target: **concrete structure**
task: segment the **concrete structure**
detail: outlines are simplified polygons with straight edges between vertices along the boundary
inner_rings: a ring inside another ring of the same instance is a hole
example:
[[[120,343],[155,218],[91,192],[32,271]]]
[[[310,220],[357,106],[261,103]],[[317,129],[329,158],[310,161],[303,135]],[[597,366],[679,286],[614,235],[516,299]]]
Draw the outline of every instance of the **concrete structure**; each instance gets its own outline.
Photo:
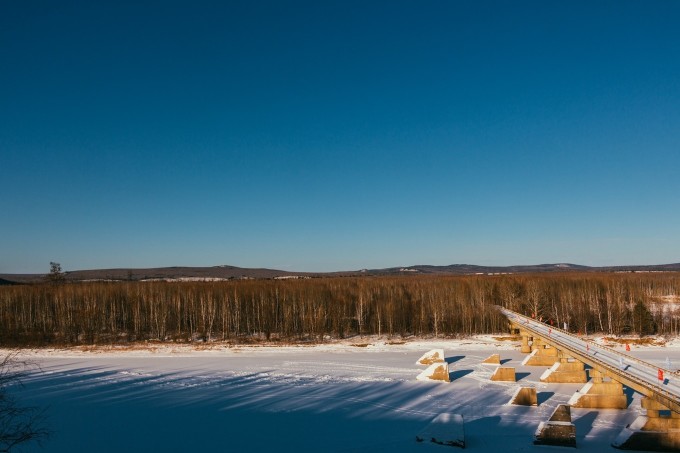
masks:
[[[635,450],[646,450],[676,452],[680,451],[680,414],[671,411],[666,407],[655,401],[646,397],[641,400],[641,404],[647,415],[640,416],[620,433],[612,444],[615,448]]]
[[[532,340],[532,337],[525,332],[525,333],[521,335],[521,352],[524,353],[530,353],[531,351],[531,346],[529,343],[530,340]]]
[[[449,368],[447,363],[434,363],[425,370],[419,374],[415,379],[423,381],[434,380],[439,381],[450,382]]]
[[[544,343],[538,338],[534,337],[531,354],[523,360],[522,365],[529,366],[551,366],[559,360],[558,355],[558,350]]]
[[[534,406],[538,406],[537,392],[535,387],[519,387],[511,399],[509,403],[515,405]]]
[[[540,382],[553,383],[586,383],[588,379],[586,371],[583,363],[578,361],[570,361],[566,358],[563,358],[559,361],[554,363],[549,369],[544,372],[540,378]]]
[[[656,451],[680,451],[680,428],[677,421],[680,417],[680,379],[658,379],[659,375],[674,376],[672,372],[627,355],[613,349],[582,339],[577,336],[506,309],[499,307],[500,311],[507,317],[513,331],[522,335],[522,351],[526,350],[528,345],[533,351],[531,356],[524,361],[528,364],[549,362],[552,352],[542,351],[551,348],[556,350],[555,359],[561,363],[549,373],[544,373],[544,382],[551,382],[551,376],[559,372],[562,367],[564,372],[577,372],[572,376],[582,376],[581,372],[563,364],[579,362],[591,367],[590,372],[591,381],[573,396],[569,403],[575,407],[594,408],[614,408],[623,409],[627,407],[627,399],[623,392],[624,385],[643,395],[648,414],[640,418],[626,428],[612,445],[622,448]],[[668,408],[667,413],[655,408]]]
[[[576,430],[575,425],[571,422],[570,409],[569,405],[558,405],[548,421],[540,423],[534,435],[534,444],[539,445],[565,446],[576,447]]]
[[[485,364],[501,365],[500,359],[500,355],[498,354],[493,354],[486,359],[481,363]]]
[[[422,356],[420,358],[416,363],[418,365],[430,365],[434,363],[441,363],[445,362],[445,358],[443,349],[432,349],[426,353]]]
[[[429,441],[438,444],[465,448],[465,442],[464,423],[462,415],[442,413],[433,419],[416,437],[417,442]]]
[[[516,382],[515,367],[497,367],[490,379],[493,381],[499,381]]]
[[[553,413],[549,419],[549,421],[570,422],[571,424],[571,415],[570,406],[565,404],[561,404],[556,407]]]
[[[575,393],[567,403],[573,407],[583,408],[618,409],[627,409],[627,398],[623,391],[623,387],[621,383],[613,380],[604,381],[604,375],[596,370],[590,370],[591,380],[580,390]]]

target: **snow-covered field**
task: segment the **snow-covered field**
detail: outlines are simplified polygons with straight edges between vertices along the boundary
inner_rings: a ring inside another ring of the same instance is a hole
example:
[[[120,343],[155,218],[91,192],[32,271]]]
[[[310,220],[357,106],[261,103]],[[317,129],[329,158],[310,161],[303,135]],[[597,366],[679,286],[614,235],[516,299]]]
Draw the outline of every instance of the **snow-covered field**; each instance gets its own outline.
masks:
[[[23,403],[48,407],[48,426],[54,433],[44,444],[44,452],[168,452],[213,451],[219,452],[300,451],[376,452],[449,451],[453,448],[414,440],[417,434],[442,412],[463,415],[467,450],[475,452],[552,451],[559,447],[532,446],[533,434],[540,421],[547,420],[557,404],[566,403],[580,384],[543,384],[538,380],[545,367],[522,367],[518,344],[485,336],[462,340],[393,342],[368,338],[317,346],[195,348],[187,346],[160,346],[152,348],[112,348],[23,351],[23,356],[39,364],[17,392]],[[586,452],[617,451],[609,445],[622,428],[641,414],[640,395],[632,393],[628,411],[572,409],[572,420],[576,426],[578,450]],[[450,368],[452,383],[416,381],[416,377],[425,367],[414,364],[426,350],[443,347]],[[630,354],[663,367],[668,356],[675,369],[680,363],[680,340],[661,346],[634,347]],[[488,381],[495,367],[480,362],[494,352],[500,353],[504,366],[516,366],[518,383],[501,383]],[[507,405],[517,386],[536,386],[539,399],[538,408]],[[21,451],[41,451],[34,444]]]

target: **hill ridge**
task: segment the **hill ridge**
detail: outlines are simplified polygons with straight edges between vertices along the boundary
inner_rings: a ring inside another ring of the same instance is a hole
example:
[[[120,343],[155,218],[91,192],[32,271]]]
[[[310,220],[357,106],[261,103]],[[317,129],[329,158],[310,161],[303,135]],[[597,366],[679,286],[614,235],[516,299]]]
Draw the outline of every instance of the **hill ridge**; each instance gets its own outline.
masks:
[[[492,266],[467,264],[433,265],[424,264],[376,269],[366,269],[347,271],[321,272],[299,272],[265,268],[247,268],[229,265],[203,266],[175,266],[151,268],[120,268],[77,270],[64,272],[65,278],[69,281],[105,280],[126,281],[159,280],[224,280],[247,279],[300,278],[346,276],[416,275],[464,275],[550,273],[563,272],[680,272],[680,263],[653,265],[608,266],[599,267],[565,263],[547,263],[532,265]],[[0,284],[27,283],[39,282],[45,278],[46,274],[0,274]]]

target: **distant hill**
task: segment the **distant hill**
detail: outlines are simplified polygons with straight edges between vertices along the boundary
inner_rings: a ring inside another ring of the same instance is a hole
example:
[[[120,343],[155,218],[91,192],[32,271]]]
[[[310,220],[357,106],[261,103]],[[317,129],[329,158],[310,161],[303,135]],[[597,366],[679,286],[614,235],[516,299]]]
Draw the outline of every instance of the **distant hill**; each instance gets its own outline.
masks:
[[[278,277],[311,276],[307,273],[294,273],[285,271],[260,268],[243,268],[224,265],[225,266],[201,267],[176,267],[154,268],[122,268],[67,271],[65,275],[66,280],[71,281],[113,280],[118,281],[165,280],[179,279],[202,280],[264,279],[268,279]],[[45,274],[0,274],[0,278],[10,282],[29,283],[45,280]]]
[[[465,275],[482,274],[532,273],[545,272],[582,271],[589,271],[595,269],[590,267],[572,264],[552,264],[505,266],[483,266],[463,264],[455,264],[446,266],[418,265],[405,267],[371,270],[370,273],[385,274],[400,274],[409,273],[432,274]]]
[[[18,283],[13,281],[12,281],[1,278],[0,279],[0,286],[12,285],[16,285]]]
[[[637,265],[629,266],[595,267],[566,263],[557,263],[555,264],[521,265],[505,266],[484,266],[464,264],[458,264],[442,266],[424,265],[419,265],[381,269],[367,269],[359,272],[365,275],[396,275],[419,274],[448,275],[515,274],[527,273],[586,272],[671,272],[680,271],[680,263],[657,265]]]
[[[680,263],[656,265],[645,265],[594,267],[566,263],[550,264],[503,266],[483,266],[463,264],[455,264],[442,266],[420,265],[379,269],[368,269],[320,273],[294,272],[263,268],[244,268],[227,265],[208,267],[129,268],[80,270],[65,272],[65,278],[69,281],[89,281],[104,280],[127,281],[162,280],[226,280],[249,279],[302,278],[344,276],[418,275],[472,275],[573,272],[680,272]],[[0,274],[0,285],[41,282],[45,279],[45,274]]]

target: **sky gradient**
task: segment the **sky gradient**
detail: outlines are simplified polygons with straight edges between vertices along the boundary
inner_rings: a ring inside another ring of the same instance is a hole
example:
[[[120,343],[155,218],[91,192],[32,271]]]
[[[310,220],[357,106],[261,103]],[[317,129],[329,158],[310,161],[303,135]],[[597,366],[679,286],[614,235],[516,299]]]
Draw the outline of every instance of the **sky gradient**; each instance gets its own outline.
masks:
[[[0,273],[48,272],[50,260],[60,262],[65,271],[90,268],[230,265],[304,271],[324,271],[429,264],[507,265],[564,262],[592,265],[661,264],[680,260],[680,1],[367,2],[351,1],[137,2],[39,2],[27,0],[0,4],[0,219]]]

